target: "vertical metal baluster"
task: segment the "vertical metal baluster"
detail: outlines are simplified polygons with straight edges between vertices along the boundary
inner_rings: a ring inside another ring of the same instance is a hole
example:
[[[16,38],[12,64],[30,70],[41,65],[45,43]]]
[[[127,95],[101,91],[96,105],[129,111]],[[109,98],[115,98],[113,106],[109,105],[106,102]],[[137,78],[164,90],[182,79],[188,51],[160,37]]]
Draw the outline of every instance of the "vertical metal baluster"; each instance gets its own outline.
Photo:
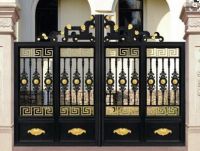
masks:
[[[25,58],[23,58],[23,73],[25,73]],[[26,93],[27,93],[25,89],[24,94],[24,104],[26,104]]]
[[[124,91],[122,89],[122,105],[124,105]],[[123,68],[124,65],[124,61],[122,57],[122,73],[124,70],[124,66]]]
[[[109,105],[111,105],[111,94],[112,90],[109,90]],[[109,58],[109,72],[111,72],[111,58]]]
[[[168,58],[168,105],[170,105],[171,94],[170,93],[170,58]]]
[[[134,102],[133,104],[135,107],[136,103],[136,91],[134,91]],[[136,72],[136,59],[134,58],[133,62],[134,60],[134,72]]]
[[[176,102],[177,97],[176,92],[176,88],[174,91],[174,105],[178,104]],[[176,73],[176,58],[174,58],[174,73]]]
[[[31,69],[32,65],[31,58],[29,58],[29,86],[30,94],[29,92],[30,97],[29,95],[30,99],[30,105],[32,105],[32,96],[31,92],[32,94],[31,89]]]
[[[156,105],[158,105],[158,58],[156,58]]]
[[[118,76],[117,72],[117,68],[118,66],[117,61],[118,61],[116,57],[115,59],[115,98],[114,96],[113,101],[113,102],[117,102],[117,100],[114,100],[115,99],[117,99],[117,74]],[[111,105],[112,105],[112,104],[111,103]]]
[[[63,90],[63,95],[64,95],[63,99],[65,99],[63,101],[65,102],[63,102],[65,106],[66,104],[66,92],[67,91]],[[63,58],[64,64],[64,74],[66,71],[66,58]]]
[[[152,104],[152,94],[153,90],[150,90],[150,107]],[[150,58],[150,72],[152,72],[152,58]]]
[[[128,57],[127,67],[128,65],[128,103],[126,104],[130,105],[130,93],[129,88],[130,90],[130,83],[129,85],[130,79],[130,75],[129,77],[130,71],[130,59]]]
[[[76,100],[75,104],[78,105],[78,90],[76,90]],[[76,71],[78,71],[78,58],[76,58]]]
[[[42,81],[41,79],[42,83],[41,90],[42,90],[41,95],[41,104],[44,105],[44,93],[43,89],[44,91],[43,84],[43,66],[44,66],[43,62],[43,58],[41,58],[41,67],[42,65],[41,71],[41,75]]]
[[[49,93],[50,90],[48,88],[47,93],[47,105],[51,104],[50,103],[50,96],[49,98],[50,91]],[[48,71],[47,71],[49,74],[49,60],[50,62],[49,57],[47,61],[48,61]]]
[[[91,102],[90,97],[91,93],[90,95],[91,91],[89,89],[88,94],[88,105],[90,105],[90,100]],[[90,58],[88,58],[88,67],[89,65],[88,71],[90,71]]]
[[[162,72],[164,72],[164,58],[162,58]],[[164,91],[162,91],[162,105],[164,105]]]
[[[84,58],[82,58],[82,105],[84,105]]]
[[[37,90],[35,90],[35,101],[38,106],[37,97]],[[36,63],[35,68],[36,73],[37,71],[37,58],[35,58],[35,65]]]
[[[70,105],[72,105],[72,58],[70,58]]]

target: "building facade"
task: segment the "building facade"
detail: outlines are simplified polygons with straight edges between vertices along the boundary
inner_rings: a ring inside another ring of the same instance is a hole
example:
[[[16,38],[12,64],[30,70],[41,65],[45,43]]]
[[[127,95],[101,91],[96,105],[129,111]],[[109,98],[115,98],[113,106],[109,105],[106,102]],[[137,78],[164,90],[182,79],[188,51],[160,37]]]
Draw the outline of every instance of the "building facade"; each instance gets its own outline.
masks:
[[[87,54],[81,53],[73,54],[73,51],[78,51],[73,47],[69,49],[65,46],[59,47],[63,59],[60,63],[63,68],[58,69],[53,66],[58,62],[54,57],[47,57],[42,61],[39,59],[35,61],[36,56],[25,57],[26,49],[33,46],[27,44],[17,45],[14,49],[14,42],[33,42],[48,39],[51,31],[60,31],[61,36],[63,29],[70,30],[75,26],[80,26],[80,33],[86,30],[87,26],[84,22],[90,19],[91,15],[108,15],[111,22],[107,20],[103,21],[112,28],[112,22],[119,25],[113,25],[113,31],[120,34],[125,35],[123,30],[118,29],[126,27],[128,30],[127,34],[134,29],[136,41],[140,31],[150,31],[150,40],[164,37],[164,41],[170,43],[158,44],[155,43],[151,44],[138,43],[139,47],[143,50],[144,44],[151,52],[150,48],[156,48],[151,51],[160,51],[156,49],[158,47],[170,54],[170,48],[179,43],[177,51],[180,55],[180,60],[176,61],[176,55],[171,55],[172,58],[161,57],[156,59],[157,56],[151,57],[147,55],[146,67],[138,67],[142,65],[142,56],[130,58],[131,55],[121,58],[115,59],[108,53],[105,54],[107,58],[104,58],[98,62],[107,64],[101,68],[105,71],[107,83],[105,89],[106,93],[105,102],[106,105],[105,110],[106,114],[114,113],[110,107],[114,105],[129,106],[125,110],[130,110],[130,104],[133,102],[135,108],[140,100],[146,97],[147,101],[143,105],[139,104],[138,114],[149,115],[145,111],[153,104],[154,96],[158,106],[161,99],[161,106],[165,107],[170,104],[170,100],[176,100],[171,104],[175,104],[179,113],[179,117],[170,118],[182,121],[183,125],[179,124],[177,129],[173,130],[162,127],[153,133],[160,134],[160,138],[167,142],[170,137],[165,140],[164,136],[173,133],[177,134],[178,139],[172,138],[172,142],[181,139],[181,147],[171,147],[170,150],[177,150],[196,151],[200,150],[198,136],[200,136],[200,129],[199,110],[200,106],[199,99],[199,60],[200,17],[199,8],[200,5],[198,1],[173,0],[145,0],[141,1],[109,0],[104,1],[94,0],[54,0],[0,0],[0,105],[0,148],[3,151],[23,150],[23,147],[17,147],[19,138],[23,138],[23,130],[20,122],[24,120],[28,127],[33,124],[24,117],[21,113],[24,107],[36,105],[22,104],[27,100],[35,100],[39,102],[36,106],[42,104],[52,106],[54,109],[63,103],[63,110],[68,106],[68,99],[73,101],[69,103],[74,104],[82,105],[81,102],[85,99],[90,109],[95,106],[94,110],[100,115],[101,109],[97,111],[98,103],[94,104],[100,92],[93,92],[92,87],[87,81],[91,83],[94,81],[95,85],[100,86],[94,79],[90,79],[92,74],[101,73],[101,71],[94,70],[95,63],[91,65],[98,56],[97,51],[101,56],[102,45],[112,47],[100,40],[101,38],[94,39],[96,44],[94,51],[87,48]],[[70,83],[69,87],[74,87],[74,92],[71,90],[67,91],[65,77],[61,78],[61,86],[57,85],[60,90],[66,89],[63,95],[60,91],[60,96],[51,93],[51,81],[48,85],[48,75],[42,72],[52,73],[56,80],[57,75],[53,73],[54,69],[59,72],[63,71],[71,74],[70,68],[75,72],[88,73],[87,77],[76,77],[74,73],[73,86]],[[124,128],[123,119],[119,128],[112,131],[120,136],[118,144],[129,145],[133,147],[123,147],[127,150],[132,150],[137,149],[137,142],[132,146],[130,142],[126,144],[126,139],[120,139],[124,135],[131,135],[133,130]],[[91,30],[91,33],[96,33],[96,37],[101,37],[102,31],[106,35],[107,30],[102,29],[100,17],[92,17],[90,25],[95,21],[96,30]],[[129,92],[129,81],[126,86],[126,80],[129,79],[129,69],[133,69],[138,73],[147,75],[138,79],[133,77],[130,86],[134,92]],[[33,80],[33,86],[27,82],[38,78],[28,77],[31,73],[35,73],[39,71],[38,75],[44,76],[41,83]],[[36,129],[30,129],[27,133],[37,135],[36,133],[45,133],[45,131]],[[86,133],[84,129],[77,129],[75,125],[76,130],[72,129],[67,132],[70,133]],[[126,45],[122,45],[119,49],[121,52],[124,47],[128,48],[128,44],[132,45],[130,51],[138,51],[130,42]],[[82,66],[78,66],[80,60],[76,59],[76,54],[87,57],[82,59]],[[59,96],[60,101],[55,107],[50,99],[54,99]],[[30,87],[30,94],[23,94],[21,90]],[[97,129],[102,129],[98,125],[103,121],[101,117],[96,121]],[[101,130],[96,130],[94,137],[101,137]],[[108,120],[107,127],[111,127],[118,122],[113,122]],[[79,85],[76,80],[85,81],[86,86]],[[30,69],[27,75],[15,75],[19,72],[22,73]],[[40,90],[42,84],[42,100],[40,95],[34,93]],[[112,54],[118,50],[112,49],[105,50]],[[156,120],[165,120],[160,113]],[[22,139],[22,146],[31,145],[35,144],[24,143]],[[141,122],[147,124],[147,129],[154,126],[144,122]],[[153,145],[159,142],[155,136]],[[138,136],[142,138],[148,134],[144,133]],[[18,104],[16,104],[16,99],[19,103],[20,113],[18,111]],[[185,58],[181,57],[185,48]],[[122,102],[114,100],[122,97]],[[127,122],[132,122],[131,118],[127,117]],[[36,44],[37,49],[44,45]],[[162,147],[161,150],[167,150],[169,147]],[[66,147],[65,150],[70,150],[75,148]],[[101,150],[107,150],[108,148],[102,146]],[[157,31],[161,36],[152,34]],[[119,79],[119,85],[113,83]],[[117,42],[111,37],[110,42]],[[17,53],[18,45],[20,49],[20,54]],[[145,82],[141,82],[138,87],[137,80]],[[166,114],[170,115],[171,107]],[[111,144],[116,140],[114,139],[107,144]],[[180,75],[176,83],[176,75]],[[171,125],[165,121],[166,127]],[[106,143],[99,142],[96,146]],[[180,42],[185,42],[185,46],[182,50],[183,43]],[[111,68],[116,68],[115,74],[111,75],[115,70]],[[74,122],[65,124],[66,127]],[[45,48],[45,52],[52,51]],[[151,72],[153,72],[153,77],[151,80]],[[117,93],[111,94],[115,89]],[[145,97],[139,96],[143,94],[147,95]],[[64,31],[64,39],[67,36]],[[85,47],[81,43],[79,47]],[[139,127],[145,127],[142,123]],[[103,134],[109,133],[109,129]],[[163,145],[174,145],[169,143]],[[71,64],[66,62],[71,60]],[[123,75],[123,70],[127,73]],[[43,84],[45,92],[43,94]],[[83,89],[79,94],[79,89]],[[103,106],[100,102],[98,106]],[[122,148],[112,148],[117,150]],[[159,75],[157,72],[164,73]],[[122,40],[127,37],[121,37]],[[143,145],[149,145],[147,142]],[[148,149],[151,147],[147,147],[143,149]],[[145,88],[144,92],[141,87]],[[25,45],[25,49],[21,49]],[[124,85],[128,90],[124,89]],[[57,53],[52,53],[57,56]],[[120,119],[120,116],[115,119]],[[137,131],[144,128],[139,128]],[[20,86],[17,85],[21,82]]]

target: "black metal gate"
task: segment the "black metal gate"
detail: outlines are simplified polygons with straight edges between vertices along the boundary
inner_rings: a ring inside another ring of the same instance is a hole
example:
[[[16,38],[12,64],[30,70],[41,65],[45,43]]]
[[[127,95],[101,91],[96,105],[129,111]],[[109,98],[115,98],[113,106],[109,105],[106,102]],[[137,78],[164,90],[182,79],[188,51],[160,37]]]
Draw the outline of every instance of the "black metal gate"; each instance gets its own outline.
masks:
[[[184,57],[184,43],[166,42],[162,42],[164,38],[157,33],[151,35],[147,32],[137,30],[133,25],[129,25],[126,29],[120,28],[111,21],[108,16],[97,15],[80,27],[73,27],[67,24],[63,32],[52,32],[48,37],[45,33],[36,39],[41,42],[19,43],[15,43],[15,145],[121,145],[184,145],[185,137],[185,105],[184,70],[185,66]],[[159,42],[146,42],[151,39],[161,41]],[[63,42],[58,42],[60,38]],[[50,42],[42,42],[46,40]]]

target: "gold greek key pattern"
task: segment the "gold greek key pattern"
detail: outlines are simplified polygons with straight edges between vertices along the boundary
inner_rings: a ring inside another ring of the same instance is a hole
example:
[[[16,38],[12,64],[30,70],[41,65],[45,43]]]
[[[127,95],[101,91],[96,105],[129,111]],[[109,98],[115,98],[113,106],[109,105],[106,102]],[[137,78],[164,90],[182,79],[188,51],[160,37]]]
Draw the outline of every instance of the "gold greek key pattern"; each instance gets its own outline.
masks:
[[[51,106],[20,106],[20,116],[26,117],[33,116],[42,116],[49,117],[53,116],[53,107]]]
[[[60,109],[60,116],[93,116],[94,114],[94,107],[92,106],[61,106]]]
[[[119,48],[121,49],[115,48],[107,48],[106,51],[106,57],[130,57],[134,58],[139,57],[139,49],[137,48]]]
[[[179,110],[180,110],[178,106],[158,106],[154,107],[152,106],[148,106],[147,109],[147,116],[179,116]]]
[[[147,57],[179,57],[179,48],[147,48]]]
[[[94,57],[94,49],[92,48],[61,48],[60,51],[60,56],[63,57],[73,57],[71,58],[76,57]]]
[[[51,48],[44,48],[46,49],[42,48],[21,48],[20,51],[20,57],[25,58],[29,58],[40,57],[49,58],[53,57],[53,49]]]
[[[106,109],[106,115],[109,116],[139,116],[139,107],[131,106],[133,107],[125,106],[107,106]]]

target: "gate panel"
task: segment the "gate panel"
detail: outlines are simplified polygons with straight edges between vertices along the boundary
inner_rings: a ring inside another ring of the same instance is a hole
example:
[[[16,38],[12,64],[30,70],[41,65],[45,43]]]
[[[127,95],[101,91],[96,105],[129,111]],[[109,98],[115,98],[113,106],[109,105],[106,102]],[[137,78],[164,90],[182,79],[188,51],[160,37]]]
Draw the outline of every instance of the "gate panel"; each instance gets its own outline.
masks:
[[[180,144],[184,142],[184,120],[185,122],[184,113],[184,104],[185,100],[183,92],[184,92],[184,44],[180,43],[175,44],[171,44],[167,44],[157,47],[151,47],[146,49],[147,53],[147,67],[146,71],[147,75],[147,85],[146,118],[145,123],[146,127],[145,129],[146,141],[151,142],[163,142],[180,143]]]
[[[54,94],[53,85],[54,85],[53,80],[54,79],[53,72],[53,55],[54,57],[53,47],[46,47],[42,46],[36,47],[24,46],[26,47],[16,47],[16,59],[20,59],[16,63],[16,69],[17,67],[16,73],[18,73],[16,87],[17,92],[15,92],[19,102],[15,102],[15,106],[17,107],[17,112],[15,112],[15,139],[17,136],[17,141],[22,142],[29,142],[27,143],[36,142],[41,142],[42,139],[44,143],[49,142],[53,142],[54,138],[54,118],[53,120],[54,111],[53,107],[54,103],[53,92]],[[48,123],[48,126],[45,124]]]
[[[60,125],[60,142],[68,142],[77,141],[86,143],[89,142],[95,142],[95,134],[96,130],[95,125],[95,112],[94,89],[94,48],[83,48],[79,47],[77,48],[73,48],[62,47],[60,50],[60,117],[59,121]]]
[[[106,90],[105,95],[104,130],[104,143],[110,145],[111,143],[114,144],[128,145],[131,142],[139,142],[141,138],[142,127],[140,113],[140,98],[139,83],[140,69],[139,65],[140,59],[139,53],[140,49],[136,47],[106,47],[105,52],[106,50],[106,63],[105,61],[106,67],[106,84],[105,82]]]

